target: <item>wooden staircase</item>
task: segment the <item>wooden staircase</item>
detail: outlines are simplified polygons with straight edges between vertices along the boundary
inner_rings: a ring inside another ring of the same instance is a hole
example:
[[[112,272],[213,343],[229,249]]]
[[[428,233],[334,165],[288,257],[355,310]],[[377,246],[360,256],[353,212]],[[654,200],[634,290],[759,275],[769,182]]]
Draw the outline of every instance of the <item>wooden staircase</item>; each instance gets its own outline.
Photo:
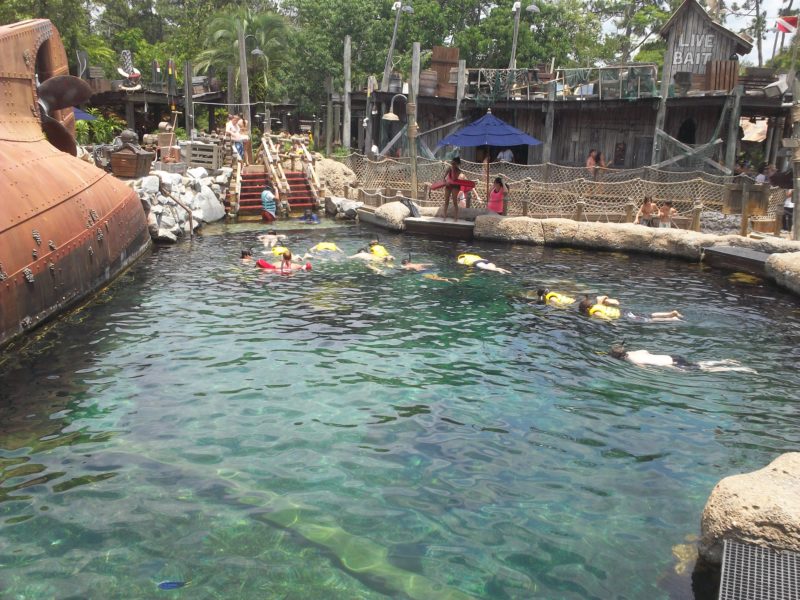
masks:
[[[318,201],[306,175],[300,171],[286,171],[285,175],[290,191],[285,197],[288,201],[291,211],[297,210],[302,211],[305,209],[317,206]]]
[[[251,165],[242,168],[238,212],[238,216],[256,216],[260,217],[262,213],[261,194],[267,184],[275,187],[268,175],[265,165]]]

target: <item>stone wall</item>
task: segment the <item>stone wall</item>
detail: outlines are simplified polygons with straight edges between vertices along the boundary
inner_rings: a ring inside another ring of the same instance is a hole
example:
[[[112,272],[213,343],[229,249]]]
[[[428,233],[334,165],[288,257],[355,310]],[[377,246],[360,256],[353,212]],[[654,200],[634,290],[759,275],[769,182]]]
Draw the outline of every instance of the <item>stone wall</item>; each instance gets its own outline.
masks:
[[[593,249],[599,250],[639,252],[663,256],[683,258],[692,261],[700,261],[703,249],[717,245],[741,247],[772,254],[767,261],[766,268],[768,275],[780,285],[800,295],[800,243],[779,238],[767,237],[760,239],[749,238],[736,235],[720,235],[683,230],[651,228],[630,224],[580,222],[567,219],[535,219],[527,217],[502,217],[494,215],[476,217],[474,235],[476,239]]]
[[[191,225],[195,229],[203,223],[218,221],[225,216],[224,200],[228,190],[232,169],[224,167],[210,174],[203,167],[196,167],[188,170],[186,175],[161,171],[153,171],[150,175],[132,182],[132,187],[138,194],[147,215],[149,231],[153,240],[158,242],[173,243],[190,230],[189,212],[179,205],[176,199],[191,210]]]

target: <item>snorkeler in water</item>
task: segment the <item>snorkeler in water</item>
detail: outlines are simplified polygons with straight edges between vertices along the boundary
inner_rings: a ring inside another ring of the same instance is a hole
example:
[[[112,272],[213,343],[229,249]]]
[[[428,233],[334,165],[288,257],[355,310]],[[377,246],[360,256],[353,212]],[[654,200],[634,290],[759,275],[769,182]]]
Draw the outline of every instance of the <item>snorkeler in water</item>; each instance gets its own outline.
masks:
[[[285,241],[288,237],[282,234],[277,234],[276,230],[268,230],[266,234],[264,234],[257,236],[257,240],[263,243],[264,247],[268,249],[278,245],[277,244],[281,241]]]
[[[562,308],[566,307],[572,304],[576,301],[576,298],[558,292],[554,292],[546,288],[541,288],[537,290],[537,304],[547,305],[551,305]]]
[[[309,249],[303,257],[304,260],[325,255],[333,255],[342,253],[342,251],[334,242],[320,242]]]
[[[697,370],[709,372],[716,372],[731,371],[751,373],[757,373],[754,369],[740,365],[736,360],[717,360],[692,362],[680,356],[674,356],[663,354],[653,354],[646,350],[627,351],[622,343],[612,345],[609,353],[611,357],[630,362],[638,366],[647,366],[670,367],[685,370]]]
[[[370,261],[376,261],[389,262],[394,260],[394,258],[382,244],[380,244],[378,240],[372,240],[368,246],[362,248],[355,254],[348,258],[357,258]]]
[[[425,271],[433,265],[433,263],[415,263],[410,261],[410,259],[403,259],[401,262],[401,268],[405,270],[420,272]]]
[[[242,264],[248,264],[253,262],[252,250],[248,249],[242,249],[241,252],[241,260]]]
[[[614,320],[618,319],[623,315],[620,308],[620,304],[618,300],[605,296],[598,296],[593,300],[587,294],[580,303],[578,307],[579,312],[590,317],[606,320]],[[654,312],[647,316],[639,316],[629,312],[623,314],[626,318],[637,321],[652,322],[678,321],[682,319],[681,313],[676,310],[665,312]]]
[[[497,272],[503,274],[509,274],[511,271],[499,267],[493,263],[475,254],[463,253],[458,256],[457,259],[458,264],[485,270]]]

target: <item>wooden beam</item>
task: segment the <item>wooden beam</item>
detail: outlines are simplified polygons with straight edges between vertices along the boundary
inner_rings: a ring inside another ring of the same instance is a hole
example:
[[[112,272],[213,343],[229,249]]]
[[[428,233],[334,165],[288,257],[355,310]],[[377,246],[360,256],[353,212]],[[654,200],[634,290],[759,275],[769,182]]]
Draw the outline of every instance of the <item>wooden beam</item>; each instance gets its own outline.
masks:
[[[734,88],[733,99],[733,105],[729,115],[728,130],[727,134],[725,160],[725,166],[732,172],[735,166],[738,137],[739,122],[741,114],[741,101],[744,90],[743,85],[738,85]]]
[[[332,154],[333,130],[333,103],[332,99],[333,83],[332,75],[327,75],[325,85],[327,99],[326,122],[325,121],[326,155],[329,156]]]
[[[233,110],[233,106],[235,102],[235,87],[234,66],[228,66],[227,71],[227,96],[228,112],[230,113],[234,112]]]
[[[351,146],[351,94],[352,90],[351,77],[351,37],[347,34],[344,41],[344,112],[342,126],[342,138],[341,136],[342,145],[345,149],[349,150]]]
[[[461,118],[461,106],[464,96],[466,84],[466,60],[459,60],[458,66],[456,106],[455,119],[457,120]]]
[[[193,139],[192,132],[194,125],[193,98],[193,92],[192,77],[193,71],[191,62],[187,61],[184,64],[184,127],[191,140]]]
[[[555,85],[548,85],[548,96],[547,111],[545,121],[545,137],[542,155],[542,162],[546,164],[551,162],[552,145],[553,141],[554,118],[555,104]]]
[[[386,154],[403,136],[407,130],[407,125],[404,125],[400,130],[387,144],[379,153],[380,156],[386,156]]]
[[[135,120],[134,103],[131,101],[126,101],[125,104],[126,121],[128,129],[135,131]]]
[[[653,166],[661,160],[661,145],[659,142],[657,132],[664,129],[666,114],[666,108],[667,98],[669,91],[669,81],[671,77],[668,73],[666,68],[662,68],[662,77],[660,91],[660,97],[658,107],[653,138],[652,162]]]

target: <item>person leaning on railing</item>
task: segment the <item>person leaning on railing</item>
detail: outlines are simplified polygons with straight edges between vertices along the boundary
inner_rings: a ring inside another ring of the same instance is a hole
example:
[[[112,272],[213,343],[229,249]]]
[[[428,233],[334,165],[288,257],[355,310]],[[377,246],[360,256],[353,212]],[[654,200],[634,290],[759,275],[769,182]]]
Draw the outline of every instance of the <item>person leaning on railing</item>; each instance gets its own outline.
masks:
[[[642,206],[639,209],[634,220],[634,224],[640,224],[651,227],[654,227],[658,225],[658,208],[650,196],[645,196]]]

